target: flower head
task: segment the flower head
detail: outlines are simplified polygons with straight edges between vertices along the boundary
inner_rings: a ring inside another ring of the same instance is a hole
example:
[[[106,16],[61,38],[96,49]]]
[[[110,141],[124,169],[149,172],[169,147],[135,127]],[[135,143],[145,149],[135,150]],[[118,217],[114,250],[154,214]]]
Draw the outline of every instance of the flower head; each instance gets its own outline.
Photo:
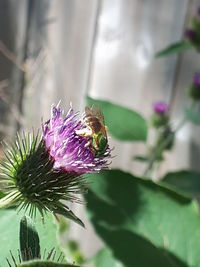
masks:
[[[54,162],[54,169],[62,169],[66,171],[72,171],[78,173],[78,174],[96,172],[107,167],[107,160],[110,156],[110,150],[108,145],[107,145],[104,153],[100,156],[95,153],[95,149],[93,149],[92,142],[93,135],[88,126],[84,121],[85,113],[80,120],[79,113],[74,113],[72,106],[65,117],[63,117],[63,111],[58,107],[53,106],[52,109],[51,119],[44,124],[43,131],[43,137],[47,149]],[[88,131],[88,134],[82,134],[85,130]]]
[[[167,113],[168,113],[169,109],[169,107],[167,103],[160,101],[155,103],[154,102],[153,108],[155,113],[160,114],[158,115],[163,115]]]
[[[187,28],[186,29],[184,33],[185,40],[183,40],[183,48],[189,48],[192,47],[196,49],[198,53],[199,51],[200,53],[200,7],[198,7],[196,13],[196,15],[192,17],[190,24],[191,25]],[[186,47],[185,46],[186,44]]]
[[[200,88],[200,73],[196,73],[194,76],[193,80],[193,84],[197,87]]]
[[[200,16],[200,5],[197,9],[197,15]]]
[[[196,73],[193,78],[193,82],[191,86],[190,87],[189,91],[190,97],[196,101],[199,101],[200,99],[200,73]]]
[[[196,38],[197,35],[195,30],[191,29],[187,28],[189,29],[186,29],[184,34],[185,38],[192,42],[195,42]]]
[[[109,145],[106,143],[102,153],[97,153],[98,147],[94,147],[94,139],[96,135],[91,133],[90,128],[85,119],[85,114],[81,117],[78,113],[74,113],[72,107],[64,118],[62,110],[58,107],[53,106],[50,120],[43,125],[43,135],[24,134],[23,138],[18,136],[16,143],[5,151],[6,160],[1,163],[1,181],[4,185],[6,196],[0,200],[0,207],[14,204],[21,209],[29,210],[29,214],[33,217],[36,213],[37,208],[42,215],[47,211],[63,215],[82,225],[84,225],[62,201],[72,201],[80,202],[77,195],[85,192],[87,188],[87,184],[82,174],[96,172],[108,167],[107,161],[110,156],[110,152]],[[86,128],[89,134],[82,134]]]
[[[161,101],[153,103],[153,107],[154,113],[151,118],[152,125],[156,128],[164,127],[168,124],[169,118],[169,108],[168,104],[162,101]]]

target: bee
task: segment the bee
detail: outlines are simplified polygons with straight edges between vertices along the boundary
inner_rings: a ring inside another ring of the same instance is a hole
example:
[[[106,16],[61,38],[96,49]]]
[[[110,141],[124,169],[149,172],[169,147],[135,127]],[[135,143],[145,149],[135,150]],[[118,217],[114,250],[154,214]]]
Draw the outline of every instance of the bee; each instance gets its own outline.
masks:
[[[92,108],[86,107],[85,110],[85,115],[84,122],[86,126],[86,128],[77,131],[77,134],[81,136],[89,137],[91,138],[88,143],[87,145],[91,147],[94,152],[96,156],[100,156],[104,154],[107,148],[108,144],[108,140],[106,131],[106,127],[104,121],[104,117],[102,112],[98,106],[92,106]]]

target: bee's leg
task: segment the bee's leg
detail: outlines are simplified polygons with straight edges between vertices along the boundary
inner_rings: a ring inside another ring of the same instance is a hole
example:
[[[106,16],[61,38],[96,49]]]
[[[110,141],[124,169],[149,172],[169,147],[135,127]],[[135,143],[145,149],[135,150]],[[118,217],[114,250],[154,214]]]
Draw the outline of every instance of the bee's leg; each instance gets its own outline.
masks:
[[[90,139],[85,145],[85,147],[90,147],[92,145],[92,141]]]

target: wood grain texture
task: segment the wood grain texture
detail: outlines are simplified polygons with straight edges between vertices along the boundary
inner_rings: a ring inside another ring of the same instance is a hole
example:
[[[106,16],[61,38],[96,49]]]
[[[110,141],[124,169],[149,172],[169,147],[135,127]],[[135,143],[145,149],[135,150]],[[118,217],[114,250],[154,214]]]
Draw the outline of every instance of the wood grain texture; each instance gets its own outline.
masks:
[[[56,104],[61,100],[61,105],[67,110],[71,101],[77,110],[83,103],[83,97],[86,90],[88,75],[91,50],[95,25],[97,5],[97,1],[88,0],[86,5],[79,0],[59,1],[48,1],[44,0],[40,1],[33,1],[28,49],[28,59],[27,85],[24,91],[23,111],[26,117],[26,122],[28,127],[35,125],[40,126],[40,119],[42,115],[45,121],[49,116],[52,102]]]
[[[177,55],[157,60],[154,57],[156,52],[173,42],[179,41],[182,36],[187,6],[187,1],[178,0],[162,1],[151,0],[145,1],[117,0],[113,6],[112,1],[107,0],[101,2],[101,11],[99,15],[98,25],[92,63],[89,94],[93,97],[107,99],[140,112],[148,119],[152,111],[152,103],[158,100],[170,101],[172,93],[177,65]],[[135,162],[131,161],[132,155],[144,153],[144,144],[120,143],[112,138],[111,142],[115,148],[114,152],[116,157],[113,161],[113,165],[132,172],[140,174],[144,166]],[[150,134],[150,143],[153,138]]]
[[[200,145],[199,141],[200,131],[199,127],[191,123],[187,123],[183,128],[181,128],[177,135],[176,144],[172,154],[167,155],[167,159],[161,170],[161,175],[167,171],[168,169],[173,170],[185,169],[190,168],[194,170],[200,170],[199,160],[200,156]],[[195,50],[191,50],[179,56],[179,63],[177,67],[176,72],[175,82],[173,88],[173,93],[171,99],[171,118],[174,125],[176,125],[182,120],[183,114],[184,109],[189,105],[188,96],[188,89],[193,80],[193,76],[199,69],[200,56]],[[189,1],[185,26],[189,27],[191,19],[196,13],[197,8],[200,6],[200,0],[196,1]]]
[[[20,113],[21,93],[21,86],[24,74],[22,68],[24,58],[26,38],[27,20],[27,15],[28,1],[23,0],[19,0],[18,2],[9,0],[5,1],[1,0],[0,3],[0,114],[1,112],[0,121],[0,127],[1,137],[5,137],[8,139],[12,138],[15,134],[19,124],[22,125],[22,117]]]

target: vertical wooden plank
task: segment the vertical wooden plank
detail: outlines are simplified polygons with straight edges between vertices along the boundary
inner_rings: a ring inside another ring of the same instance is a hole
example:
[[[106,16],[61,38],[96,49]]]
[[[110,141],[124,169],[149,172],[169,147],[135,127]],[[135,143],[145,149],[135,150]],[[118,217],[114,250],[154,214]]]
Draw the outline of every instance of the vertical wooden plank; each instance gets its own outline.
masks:
[[[86,4],[79,0],[74,1],[70,0],[66,1],[62,0],[58,1],[53,0],[51,1],[40,0],[33,1],[30,35],[29,40],[29,56],[28,60],[29,64],[27,78],[27,86],[25,90],[24,102],[23,105],[28,128],[33,124],[39,126],[41,115],[45,120],[49,115],[49,111],[52,103],[58,103],[60,99],[63,107],[69,107],[70,100],[76,109],[82,105],[83,99],[87,84],[89,62],[95,24],[97,1],[88,0]]]
[[[167,169],[172,170],[183,169],[192,168],[190,169],[200,170],[199,162],[200,152],[200,145],[199,141],[200,131],[199,126],[194,125],[188,122],[183,128],[181,128],[177,135],[176,145],[173,151],[172,155],[167,155],[167,160],[161,169],[161,173],[164,173]],[[199,71],[199,64],[200,56],[195,50],[191,50],[186,52],[182,55],[180,55],[180,63],[176,72],[177,73],[175,86],[174,87],[174,92],[172,100],[171,98],[172,108],[171,117],[174,125],[176,126],[183,118],[184,110],[188,105],[189,100],[188,95],[188,89],[193,79],[194,74]],[[197,9],[200,5],[200,0],[196,1],[189,1],[188,10],[188,19],[186,27],[188,27],[192,18],[196,13]]]
[[[177,61],[177,55],[160,60],[155,60],[154,56],[156,52],[171,43],[177,41],[181,38],[182,34],[187,4],[187,0],[172,0],[166,1],[146,0],[140,1],[134,0],[116,0],[114,6],[111,0],[101,1],[102,7],[98,22],[98,33],[96,37],[96,43],[94,51],[91,73],[89,94],[93,97],[107,99],[136,110],[140,112],[148,118],[152,111],[152,103],[157,100],[164,100],[169,102],[172,88],[175,69]],[[143,152],[144,146],[140,144],[122,143],[112,139],[117,157],[113,161],[113,165],[136,173],[141,173],[141,164],[131,161],[132,155]]]
[[[1,0],[0,3],[0,58],[1,66],[0,77],[0,81],[7,80],[8,87],[1,89],[0,105],[1,119],[1,123],[4,127],[0,127],[0,130],[3,136],[9,137],[13,137],[19,124],[21,124],[23,119],[20,114],[21,86],[22,80],[24,75],[23,70],[24,48],[26,40],[27,11],[29,1],[23,0],[15,1],[11,0],[5,1]]]

